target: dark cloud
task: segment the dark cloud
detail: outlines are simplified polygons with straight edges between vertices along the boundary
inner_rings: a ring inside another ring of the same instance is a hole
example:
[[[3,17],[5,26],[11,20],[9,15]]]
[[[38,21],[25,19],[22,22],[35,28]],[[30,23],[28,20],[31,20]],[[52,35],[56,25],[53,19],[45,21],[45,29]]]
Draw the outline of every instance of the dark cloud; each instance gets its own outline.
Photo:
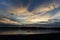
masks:
[[[39,6],[44,4],[48,4],[47,5],[53,1],[54,0],[0,0],[0,2],[5,2],[10,5],[14,7],[18,7],[17,8],[21,6],[22,4],[24,8],[25,7],[30,4],[28,3],[32,3],[31,4],[28,9],[30,11],[34,10],[35,9]],[[4,5],[2,8],[5,7]],[[1,7],[0,6],[0,8],[1,8]]]
[[[31,3],[30,8],[29,6],[29,11],[31,11],[35,9],[39,6],[44,5],[42,4],[48,5],[53,1],[51,0],[32,0]]]
[[[25,7],[30,4],[28,3],[32,3],[31,4],[28,9],[30,11],[34,10],[37,6],[42,5],[44,3],[48,4],[53,0],[0,0],[0,2],[7,2],[5,3],[9,4],[14,7],[20,7],[22,4],[24,8]]]

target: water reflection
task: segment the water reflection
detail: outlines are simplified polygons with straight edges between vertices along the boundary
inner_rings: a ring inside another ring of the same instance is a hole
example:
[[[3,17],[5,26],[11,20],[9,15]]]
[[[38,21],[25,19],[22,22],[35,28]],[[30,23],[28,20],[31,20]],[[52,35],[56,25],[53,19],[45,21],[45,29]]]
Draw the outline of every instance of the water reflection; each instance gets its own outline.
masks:
[[[15,35],[13,34],[42,34],[53,33],[60,33],[60,31],[56,30],[50,30],[48,29],[44,30],[46,29],[42,30],[32,30],[28,29],[30,30],[25,29],[27,30],[18,29],[16,30],[7,30],[3,31],[3,30],[0,31],[0,35],[4,35],[9,34],[10,35],[11,34]]]

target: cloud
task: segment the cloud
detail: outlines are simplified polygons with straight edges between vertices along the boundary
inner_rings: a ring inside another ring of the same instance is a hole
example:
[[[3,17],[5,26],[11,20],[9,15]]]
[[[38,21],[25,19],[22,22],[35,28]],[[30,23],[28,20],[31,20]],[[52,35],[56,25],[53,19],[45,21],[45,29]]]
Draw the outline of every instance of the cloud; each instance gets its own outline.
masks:
[[[55,2],[54,3],[53,2],[50,5],[46,5],[47,4],[37,7],[36,9],[32,11],[32,12],[34,15],[38,15],[35,17],[32,16],[33,18],[30,21],[34,23],[34,22],[40,22],[40,21],[48,21],[49,19],[52,19],[52,17],[54,17],[54,15],[53,15],[53,10],[55,10],[60,7],[60,5],[58,3],[55,3]],[[56,15],[57,18],[57,15],[60,15],[56,13],[55,15]],[[56,12],[57,12],[57,11]],[[57,14],[57,15],[56,14]]]
[[[60,11],[59,11],[51,18],[54,19],[60,19]]]
[[[0,18],[0,22],[7,24],[19,25],[21,24],[15,21],[13,21],[11,20],[6,18],[2,18],[1,20]]]
[[[56,15],[53,16],[52,14],[54,13],[52,11],[60,7],[60,3],[56,1],[52,1],[52,0],[51,1],[45,0],[37,0],[39,1],[35,0],[4,0],[4,1],[0,3],[0,5],[3,5],[1,6],[0,15],[5,16],[9,18],[10,19],[8,19],[4,17],[2,19],[0,19],[1,22],[8,23],[13,24],[11,23],[18,24],[30,24],[31,22],[31,24],[42,21],[48,21],[48,19],[52,19],[51,18],[56,16],[56,18],[58,14],[59,16],[60,14],[56,12]],[[10,14],[13,13],[13,15]],[[0,17],[1,18],[1,16]]]
[[[49,12],[53,10],[54,10],[60,6],[58,3],[52,3],[49,5],[50,4],[46,5],[46,3],[44,6],[44,4],[36,8],[33,12],[34,14],[39,15],[39,14],[42,15],[45,13]]]

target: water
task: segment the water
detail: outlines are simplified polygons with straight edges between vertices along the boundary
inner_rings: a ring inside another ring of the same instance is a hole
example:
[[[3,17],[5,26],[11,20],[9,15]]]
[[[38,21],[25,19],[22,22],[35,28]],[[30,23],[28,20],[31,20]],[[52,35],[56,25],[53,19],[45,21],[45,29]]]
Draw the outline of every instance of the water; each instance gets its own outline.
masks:
[[[24,34],[22,35],[27,34],[44,34],[55,33],[60,33],[60,30],[53,30],[47,29],[37,30],[33,30],[27,29],[29,30],[25,29],[24,30],[22,29],[15,29],[13,30],[0,30],[0,35],[5,35],[10,34],[8,35],[13,34],[13,35],[16,34]]]

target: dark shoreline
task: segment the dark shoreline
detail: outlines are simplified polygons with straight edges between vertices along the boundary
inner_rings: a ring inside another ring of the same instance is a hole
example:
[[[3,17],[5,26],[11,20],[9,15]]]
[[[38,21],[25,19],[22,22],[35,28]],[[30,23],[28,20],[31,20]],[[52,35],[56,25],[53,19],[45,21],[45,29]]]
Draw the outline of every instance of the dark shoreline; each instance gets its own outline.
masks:
[[[0,27],[0,29],[25,29],[29,30],[27,29],[36,30],[44,30],[42,29],[46,30],[44,29],[56,30],[60,30],[59,26],[58,28],[53,27],[55,28],[50,28],[38,27]]]

